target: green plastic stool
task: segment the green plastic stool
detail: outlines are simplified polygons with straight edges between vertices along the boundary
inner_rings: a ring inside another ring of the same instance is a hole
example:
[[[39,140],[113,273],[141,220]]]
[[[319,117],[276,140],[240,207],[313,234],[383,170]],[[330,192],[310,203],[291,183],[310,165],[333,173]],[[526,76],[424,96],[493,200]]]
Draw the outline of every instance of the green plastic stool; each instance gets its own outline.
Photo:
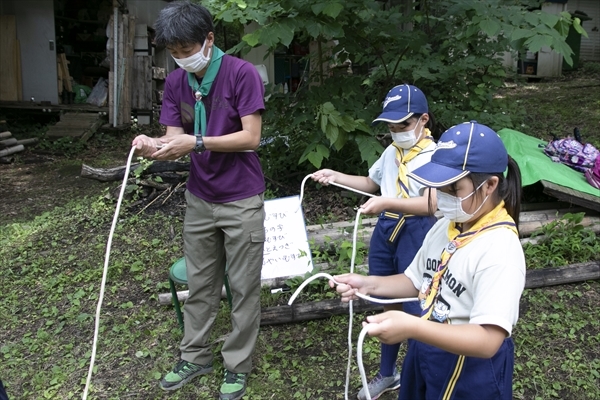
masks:
[[[186,285],[188,284],[187,278],[185,256],[176,261],[170,268],[169,273],[169,282],[173,303],[181,330],[184,330],[184,323],[180,305],[177,295],[175,284]],[[224,278],[224,283],[229,307],[232,308],[232,299],[227,272]]]

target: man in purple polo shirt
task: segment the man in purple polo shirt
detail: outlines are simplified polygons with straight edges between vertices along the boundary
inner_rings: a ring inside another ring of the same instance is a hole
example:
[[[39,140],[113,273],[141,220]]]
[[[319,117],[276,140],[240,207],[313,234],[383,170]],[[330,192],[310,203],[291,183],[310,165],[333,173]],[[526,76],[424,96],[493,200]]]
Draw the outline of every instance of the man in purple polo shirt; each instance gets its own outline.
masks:
[[[214,43],[214,28],[211,14],[203,6],[185,1],[169,3],[161,12],[155,24],[155,44],[167,48],[180,68],[170,73],[166,80],[160,122],[166,126],[166,134],[158,139],[141,135],[132,140],[138,155],[160,160],[173,160],[190,153],[191,164],[186,196],[187,204],[183,234],[189,293],[184,309],[184,336],[180,345],[181,361],[159,382],[163,390],[176,390],[196,376],[212,372],[213,355],[208,339],[219,308],[226,267],[232,295],[232,331],[221,348],[225,370],[223,383],[220,389],[220,400],[240,399],[244,395],[260,324],[260,286],[264,239],[264,179],[259,159],[255,151],[260,142],[262,121],[261,114],[264,109],[264,86],[253,64],[223,53]]]

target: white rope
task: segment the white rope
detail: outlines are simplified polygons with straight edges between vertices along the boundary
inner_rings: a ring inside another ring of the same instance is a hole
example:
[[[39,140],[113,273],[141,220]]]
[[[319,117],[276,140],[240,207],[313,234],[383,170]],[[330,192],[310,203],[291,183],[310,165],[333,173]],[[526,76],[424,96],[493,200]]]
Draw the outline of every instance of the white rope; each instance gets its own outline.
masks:
[[[372,197],[376,197],[374,194],[365,192],[334,182],[328,182],[328,184],[336,186],[361,194],[365,196]],[[299,210],[301,204],[302,204],[304,193],[304,188],[306,180],[313,177],[313,174],[307,174],[303,179],[301,185],[300,194],[299,205],[295,212]]]
[[[381,304],[396,304],[400,303],[418,301],[417,297],[406,298],[388,299],[382,299],[373,297],[357,292],[355,294],[356,296],[365,300]],[[327,273],[322,272],[314,275],[304,281],[300,286],[294,293],[288,302],[288,305],[291,305],[299,294],[302,289],[313,280],[320,278],[327,278],[337,285],[342,284],[334,280],[334,277]]]
[[[368,389],[368,383],[365,372],[362,357],[362,349],[363,343],[365,336],[368,332],[369,325],[367,323],[362,329],[360,333],[358,338],[357,349],[357,362],[361,378],[362,384],[365,389],[366,399],[371,400],[370,392]]]
[[[106,281],[113,234],[115,229],[128,177],[132,158],[136,149],[134,146],[130,151],[126,166],[126,168],[115,212],[110,230],[106,248],[105,259],[99,297],[96,311],[94,335],[90,365],[87,377],[86,384],[82,397],[83,400],[86,400],[90,385],[94,366],[98,339],[100,317],[100,313],[103,300]]]
[[[353,301],[349,300],[349,317],[348,340],[348,360],[346,373],[345,392],[345,400],[349,400],[349,387],[350,373],[352,354],[352,337],[353,315]],[[372,400],[368,388],[368,384],[362,361],[362,342],[367,331],[366,326],[361,332],[358,342],[357,353],[357,361],[361,378],[366,394],[368,400]],[[335,280],[332,275],[322,272],[314,275],[303,282],[294,293],[288,301],[288,305],[291,305],[303,289],[312,281],[319,278],[327,278],[337,285],[341,284]],[[382,304],[393,304],[406,302],[417,301],[417,298],[381,299],[376,298],[357,292],[354,294],[360,298],[369,301]],[[352,251],[351,260],[350,273],[354,273],[354,266],[357,248],[356,244],[357,238],[358,225],[361,213],[361,209],[359,208],[356,215],[353,236]],[[309,175],[303,179],[303,184],[311,175]]]
[[[350,373],[351,369],[352,353],[353,348],[352,345],[352,338],[353,316],[353,302],[351,299],[349,302],[349,315],[348,338],[348,350],[347,365],[345,387],[345,399],[348,400],[349,398]],[[351,260],[350,273],[354,273],[354,266],[357,248],[356,243],[357,237],[358,225],[360,218],[361,213],[361,209],[359,208],[356,215],[354,229],[353,234],[352,251]]]
[[[355,193],[361,194],[365,196],[372,197],[377,197],[374,194],[361,191],[357,189],[352,188],[335,182],[328,182],[328,184],[329,184],[352,191],[357,192]]]

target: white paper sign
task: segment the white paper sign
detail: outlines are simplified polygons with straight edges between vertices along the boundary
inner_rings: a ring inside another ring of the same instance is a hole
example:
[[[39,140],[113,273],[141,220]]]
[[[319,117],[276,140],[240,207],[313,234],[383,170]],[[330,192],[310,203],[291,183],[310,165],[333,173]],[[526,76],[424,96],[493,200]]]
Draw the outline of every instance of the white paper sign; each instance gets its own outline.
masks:
[[[308,241],[303,213],[299,203],[299,196],[289,196],[265,201],[265,238],[263,262],[261,280],[304,274],[313,270],[313,266],[310,247]]]

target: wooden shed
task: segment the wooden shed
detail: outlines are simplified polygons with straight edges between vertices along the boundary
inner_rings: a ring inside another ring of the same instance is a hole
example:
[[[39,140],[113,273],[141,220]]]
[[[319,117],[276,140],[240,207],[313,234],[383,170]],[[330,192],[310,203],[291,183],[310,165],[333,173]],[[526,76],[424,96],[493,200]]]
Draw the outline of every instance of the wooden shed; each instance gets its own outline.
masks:
[[[588,37],[581,37],[580,59],[586,61],[591,61],[600,62],[600,0],[569,0],[566,4],[568,11],[572,13],[579,11],[587,15],[590,19],[582,23],[582,27],[586,30]]]
[[[174,69],[174,64],[166,49],[156,49],[151,43],[152,25],[159,12],[169,1],[162,0],[1,0],[0,5],[0,108],[36,109],[53,112],[79,111],[107,113],[111,125],[117,126],[130,123],[132,112],[142,121],[150,122],[154,103],[160,100],[158,94],[162,88],[166,72]],[[100,88],[101,83],[106,91],[100,100],[92,104],[74,101],[78,90]]]

